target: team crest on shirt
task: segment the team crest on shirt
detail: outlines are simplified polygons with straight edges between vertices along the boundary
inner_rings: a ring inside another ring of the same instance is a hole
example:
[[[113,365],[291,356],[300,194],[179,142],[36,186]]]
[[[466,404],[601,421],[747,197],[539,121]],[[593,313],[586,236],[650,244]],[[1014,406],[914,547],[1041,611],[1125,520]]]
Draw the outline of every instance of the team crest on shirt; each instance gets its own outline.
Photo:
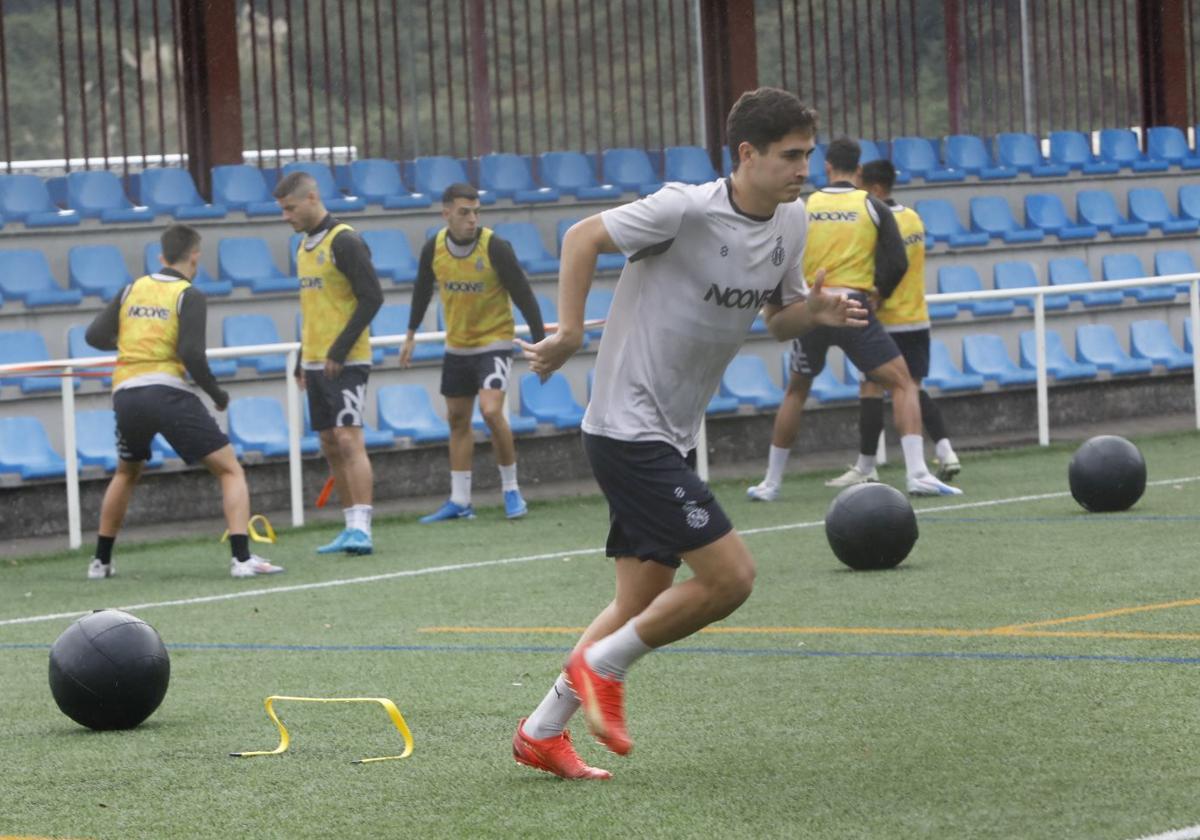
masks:
[[[688,526],[693,529],[702,529],[709,523],[710,519],[709,513],[694,502],[689,501],[684,504],[683,508]]]
[[[777,267],[783,264],[786,254],[782,244],[783,236],[777,236],[775,247],[771,253],[771,263]]]
[[[326,256],[324,252],[317,252],[316,259],[318,265],[323,265],[326,260]]]
[[[482,257],[479,257],[475,264],[475,271],[480,272],[484,270],[484,261]]]

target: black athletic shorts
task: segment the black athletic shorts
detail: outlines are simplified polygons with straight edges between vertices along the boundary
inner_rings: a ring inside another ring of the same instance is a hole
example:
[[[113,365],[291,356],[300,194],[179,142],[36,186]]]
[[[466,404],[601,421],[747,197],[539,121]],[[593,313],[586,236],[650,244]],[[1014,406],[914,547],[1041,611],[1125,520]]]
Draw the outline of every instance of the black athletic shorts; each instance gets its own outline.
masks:
[[[193,464],[229,444],[229,440],[199,398],[190,391],[163,385],[149,385],[118,390],[113,395],[118,454],[122,461],[133,462],[147,461],[151,456],[151,440],[159,432],[187,464]]]
[[[873,313],[869,311],[867,327],[818,327],[793,342],[792,372],[811,377],[817,376],[824,369],[828,349],[832,346],[840,347],[853,364],[864,374],[890,361],[901,354],[896,343]],[[855,293],[849,296],[866,303],[866,296]]]
[[[322,370],[304,370],[312,430],[319,432],[337,427],[363,427],[366,396],[366,387],[371,367],[364,365],[346,365],[335,380],[330,380]]]
[[[583,433],[583,444],[595,477],[609,504],[611,524],[605,552],[611,557],[636,557],[676,568],[681,565],[680,555],[708,545],[732,531],[732,524],[707,486],[694,471],[695,451],[685,457],[671,445],[661,442],[629,442]]]
[[[889,333],[896,343],[907,364],[912,379],[918,383],[928,375],[930,360],[930,328],[920,330],[893,332]]]
[[[440,394],[449,397],[475,397],[480,390],[495,390],[506,391],[513,364],[513,350],[505,349],[473,354],[444,353]]]

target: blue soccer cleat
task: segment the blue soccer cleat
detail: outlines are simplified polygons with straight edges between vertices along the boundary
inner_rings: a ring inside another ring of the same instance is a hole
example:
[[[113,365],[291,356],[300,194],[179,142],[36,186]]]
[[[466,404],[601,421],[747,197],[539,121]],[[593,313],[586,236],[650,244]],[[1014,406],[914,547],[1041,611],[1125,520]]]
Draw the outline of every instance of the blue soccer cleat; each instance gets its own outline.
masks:
[[[527,504],[520,494],[519,490],[515,490],[504,491],[503,495],[506,517],[509,519],[515,519],[523,517],[527,514],[528,510]]]
[[[371,536],[360,529],[348,529],[344,532],[345,536],[341,550],[347,554],[356,555],[368,555],[373,553],[373,545]]]
[[[419,522],[423,524],[442,521],[461,519],[475,519],[473,508],[470,504],[463,506],[448,500],[443,506],[433,513],[421,518]]]
[[[347,528],[341,532],[329,543],[316,549],[316,553],[323,554],[339,553],[343,550],[351,530]]]

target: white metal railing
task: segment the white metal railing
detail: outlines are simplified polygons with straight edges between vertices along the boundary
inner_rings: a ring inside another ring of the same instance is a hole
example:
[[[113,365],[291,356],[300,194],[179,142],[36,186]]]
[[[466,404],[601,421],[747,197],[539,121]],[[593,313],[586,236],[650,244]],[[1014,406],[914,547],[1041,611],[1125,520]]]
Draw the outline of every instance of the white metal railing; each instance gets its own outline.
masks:
[[[929,303],[947,303],[997,299],[1034,298],[1033,312],[1036,349],[1036,383],[1039,445],[1049,445],[1048,378],[1045,347],[1045,296],[1183,284],[1189,285],[1196,429],[1200,429],[1200,272],[1158,277],[1052,286],[1041,285],[1011,289],[928,295]],[[69,543],[71,548],[80,547],[82,540],[79,503],[79,478],[76,445],[73,374],[76,370],[113,365],[116,355],[4,365],[0,365],[0,376],[43,369],[61,371],[62,377],[63,443],[67,490]],[[286,353],[287,416],[289,440],[289,472],[292,525],[297,526],[304,524],[300,453],[301,419],[298,385],[290,373],[295,367],[300,344],[294,341],[267,345],[212,348],[207,351],[209,358],[231,358],[272,353]],[[707,479],[706,427],[702,422],[697,453],[697,468],[701,477]],[[398,346],[405,343],[405,335],[371,337],[370,346]],[[416,343],[443,341],[446,336],[445,331],[417,333]],[[587,329],[603,326],[602,320],[584,322]],[[517,326],[517,334],[528,335],[528,326]],[[557,325],[547,324],[548,331]]]

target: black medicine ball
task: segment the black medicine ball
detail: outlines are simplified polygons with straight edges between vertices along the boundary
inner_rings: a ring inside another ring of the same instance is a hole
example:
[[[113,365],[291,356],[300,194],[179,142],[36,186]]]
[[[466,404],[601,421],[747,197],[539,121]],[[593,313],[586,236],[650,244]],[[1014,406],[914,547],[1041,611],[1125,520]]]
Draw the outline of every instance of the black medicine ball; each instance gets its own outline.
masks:
[[[875,570],[895,567],[909,554],[918,538],[918,529],[915,514],[908,500],[901,492],[886,484],[872,482],[851,486],[842,491],[832,502],[825,517],[827,539],[836,556],[846,565],[857,570]]]
[[[62,633],[52,647],[49,664],[49,679],[52,695],[62,712],[81,725],[96,730],[128,729],[138,726],[158,708],[166,693],[170,675],[169,657],[160,637],[152,627],[133,615],[112,609],[94,612],[79,619]]]
[[[1144,492],[1147,474],[1144,458],[1136,446],[1122,437],[1106,435],[1091,438],[1079,447],[1069,464],[1068,477],[1071,494],[1082,507],[1091,512],[1110,512],[1126,510],[1138,501]]]

